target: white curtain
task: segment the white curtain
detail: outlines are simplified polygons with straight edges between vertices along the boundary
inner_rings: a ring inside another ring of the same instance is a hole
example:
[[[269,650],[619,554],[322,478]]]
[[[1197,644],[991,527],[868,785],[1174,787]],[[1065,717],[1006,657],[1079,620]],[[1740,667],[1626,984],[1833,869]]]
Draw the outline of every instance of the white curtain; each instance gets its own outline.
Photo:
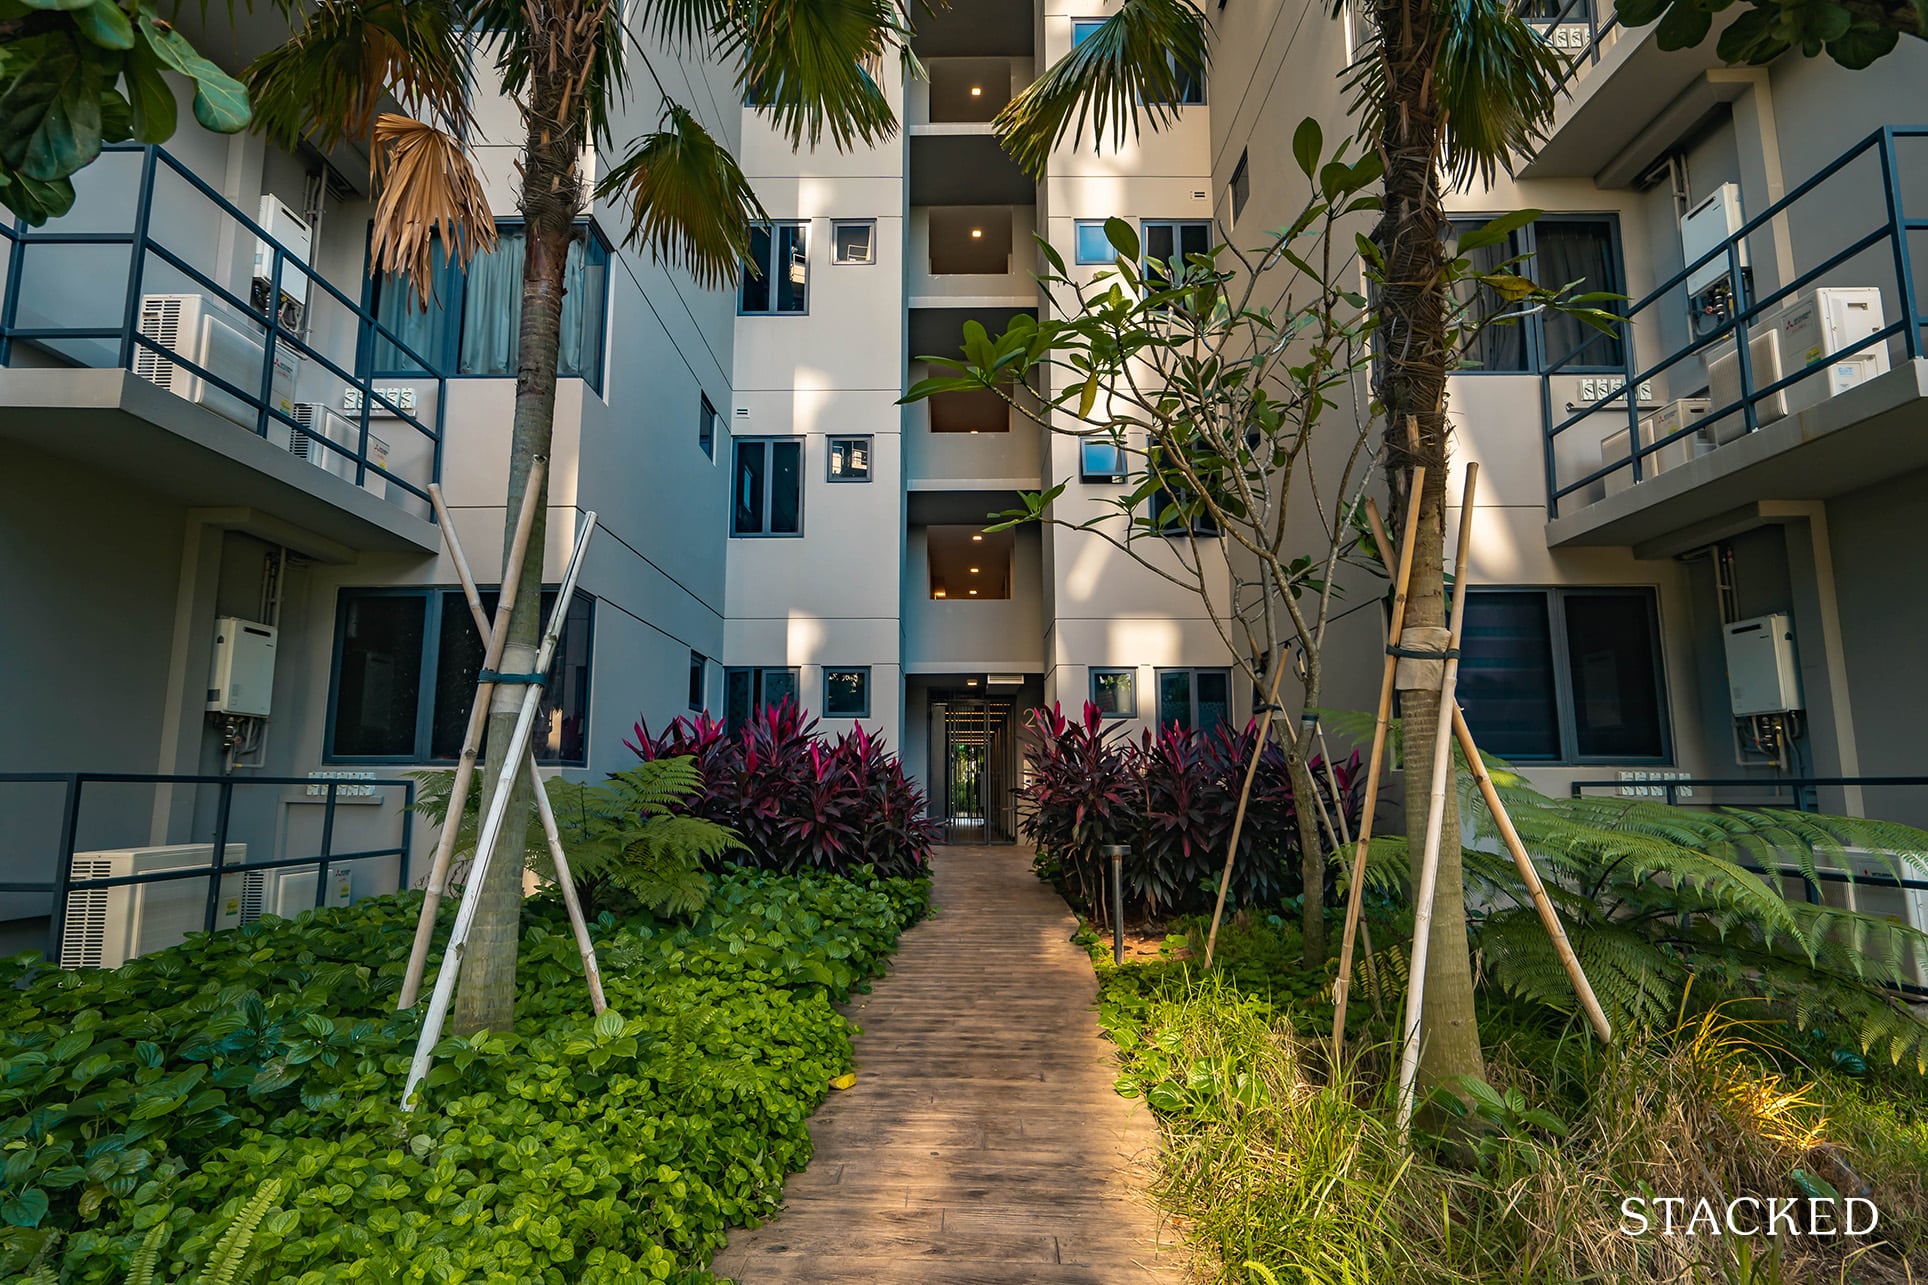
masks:
[[[464,299],[460,373],[472,375],[514,375],[520,346],[518,329],[525,241],[524,231],[504,229],[494,251],[476,257],[469,266]],[[564,377],[592,373],[597,365],[603,281],[601,265],[591,272],[586,262],[584,243],[580,238],[570,244],[564,272],[565,297],[562,314],[558,370]]]

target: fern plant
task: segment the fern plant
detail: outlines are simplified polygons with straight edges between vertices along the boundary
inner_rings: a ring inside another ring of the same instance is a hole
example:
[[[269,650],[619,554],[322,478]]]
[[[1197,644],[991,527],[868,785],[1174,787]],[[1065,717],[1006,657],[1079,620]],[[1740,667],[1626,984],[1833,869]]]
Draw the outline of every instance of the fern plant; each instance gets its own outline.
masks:
[[[703,779],[693,757],[683,756],[645,761],[598,784],[549,778],[544,785],[579,895],[591,918],[615,897],[626,897],[652,913],[681,916],[697,912],[707,903],[711,885],[703,867],[744,846],[730,827],[671,810],[703,789]],[[415,773],[419,786],[415,808],[436,825],[446,825],[453,777],[448,771]],[[556,874],[539,821],[532,810],[524,837],[524,859],[528,868],[547,880]],[[471,791],[454,848],[457,861],[472,857],[480,823],[479,792]]]
[[[1503,761],[1487,757],[1489,773],[1563,920],[1597,995],[1617,1028],[1661,1029],[1677,1020],[1691,987],[1697,1002],[1749,1001],[1758,1017],[1782,1021],[1798,1035],[1815,1032],[1928,1076],[1928,1010],[1910,1003],[1901,991],[1928,961],[1928,935],[1905,924],[1829,904],[1790,899],[1777,869],[1793,867],[1815,888],[1822,868],[1846,869],[1845,851],[1872,854],[1889,878],[1917,878],[1928,872],[1928,832],[1880,820],[1737,808],[1695,810],[1648,801],[1598,797],[1552,798],[1535,791]],[[1467,773],[1460,772],[1461,814],[1472,818],[1477,845],[1463,854],[1478,947],[1486,970],[1509,995],[1571,1013],[1574,995],[1489,812]],[[1403,840],[1375,840],[1375,865],[1403,860]]]

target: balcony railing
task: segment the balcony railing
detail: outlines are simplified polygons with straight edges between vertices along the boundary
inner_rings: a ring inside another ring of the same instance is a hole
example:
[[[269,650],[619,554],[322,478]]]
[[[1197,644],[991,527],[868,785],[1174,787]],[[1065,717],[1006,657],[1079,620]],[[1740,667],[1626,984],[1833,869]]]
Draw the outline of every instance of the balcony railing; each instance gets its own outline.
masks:
[[[1928,136],[1928,126],[1887,126],[1864,139],[1627,307],[1619,326],[1625,373],[1557,409],[1553,384],[1591,350],[1584,345],[1542,369],[1541,384],[1549,517],[1559,517],[1565,498],[1584,493],[1581,504],[1654,475],[1691,453],[1714,450],[1796,410],[1795,400],[1817,401],[1836,391],[1833,371],[1850,366],[1853,383],[1885,370],[1889,354],[1910,359],[1923,356],[1922,326],[1910,238],[1928,231],[1928,219],[1907,217],[1903,195],[1909,179],[1928,184],[1928,170],[1905,172],[1900,152]],[[1843,344],[1823,343],[1783,363],[1777,346],[1776,314],[1807,290],[1832,287],[1878,291],[1878,308],[1867,309],[1881,324]],[[1808,264],[1770,291],[1755,291],[1753,267],[1778,261]],[[1665,391],[1642,405],[1650,387],[1673,391],[1673,398],[1707,389],[1709,404],[1693,406],[1691,416],[1654,416],[1672,400]],[[1610,427],[1612,436],[1595,444],[1572,431],[1586,424]],[[1667,330],[1682,324],[1690,334],[1685,343],[1670,340]],[[1689,297],[1689,281],[1708,282],[1716,283]],[[1641,351],[1665,354],[1642,368]],[[1823,380],[1790,397],[1789,391],[1809,380]]]
[[[1545,10],[1550,0],[1525,10],[1525,20],[1537,29],[1569,61],[1559,81],[1562,86],[1568,85],[1585,69],[1596,65],[1620,32],[1617,10],[1608,12],[1603,19],[1599,13],[1606,0],[1565,0],[1549,15]]]
[[[354,484],[427,515],[427,486],[440,478],[446,382],[439,368],[375,318],[367,280],[351,298],[284,242],[164,149],[127,144],[112,146],[76,178],[79,196],[71,213],[38,229],[3,221],[5,287],[0,299],[0,365],[133,370]],[[369,367],[377,336],[427,372],[410,383],[431,385],[432,411],[422,412],[414,389],[375,383]],[[251,250],[255,265],[248,299],[229,287]]]

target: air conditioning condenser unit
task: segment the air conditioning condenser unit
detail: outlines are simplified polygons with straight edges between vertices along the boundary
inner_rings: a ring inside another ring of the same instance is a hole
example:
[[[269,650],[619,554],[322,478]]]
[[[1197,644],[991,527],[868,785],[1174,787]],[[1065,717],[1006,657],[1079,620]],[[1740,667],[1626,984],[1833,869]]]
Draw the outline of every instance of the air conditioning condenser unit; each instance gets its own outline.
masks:
[[[151,342],[251,396],[258,396],[262,375],[263,341],[253,333],[211,307],[208,298],[199,294],[144,294],[140,317],[140,334]],[[133,362],[136,375],[251,430],[259,419],[253,404],[147,345],[139,345]],[[292,415],[301,357],[293,349],[277,344],[270,391],[270,406]]]

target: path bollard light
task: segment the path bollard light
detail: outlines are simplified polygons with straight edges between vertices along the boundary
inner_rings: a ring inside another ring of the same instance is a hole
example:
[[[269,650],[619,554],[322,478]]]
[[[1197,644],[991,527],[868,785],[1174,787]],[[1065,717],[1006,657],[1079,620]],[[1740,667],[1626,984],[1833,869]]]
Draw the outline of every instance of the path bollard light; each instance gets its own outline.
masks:
[[[1123,920],[1123,861],[1129,850],[1128,845],[1104,845],[1100,850],[1111,862],[1112,915],[1114,934],[1114,965],[1122,965],[1124,943]]]

